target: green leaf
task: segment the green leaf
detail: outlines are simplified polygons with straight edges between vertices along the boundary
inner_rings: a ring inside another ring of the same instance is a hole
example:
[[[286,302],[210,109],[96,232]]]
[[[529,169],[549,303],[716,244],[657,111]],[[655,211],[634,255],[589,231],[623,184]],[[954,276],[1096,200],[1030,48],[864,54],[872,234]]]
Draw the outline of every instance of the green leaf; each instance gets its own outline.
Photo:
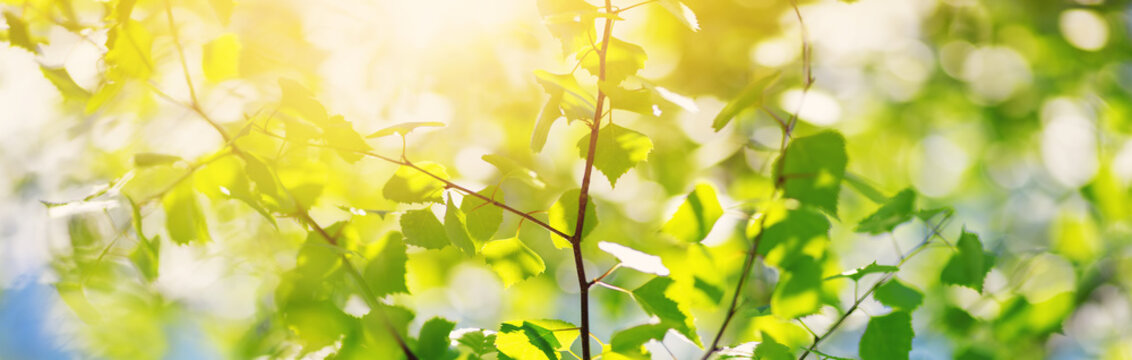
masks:
[[[666,294],[675,281],[668,277],[656,277],[634,290],[632,292],[639,305],[649,314],[658,317],[663,325],[675,330],[698,346],[702,348],[703,346],[696,331],[695,325],[687,304],[681,304]]]
[[[771,75],[762,77],[756,80],[751,83],[726,105],[714,119],[712,126],[715,131],[719,131],[724,127],[736,116],[741,112],[749,108],[761,106],[764,100],[766,88],[780,75],[776,73]]]
[[[792,319],[816,313],[822,306],[821,295],[822,288],[821,277],[821,268],[819,262],[808,256],[801,256],[796,260],[791,262],[791,266],[783,271],[771,297],[770,305],[773,314],[783,319]]]
[[[978,321],[963,309],[949,305],[944,310],[940,316],[944,323],[946,330],[955,335],[964,335],[969,334],[973,327]]]
[[[450,340],[449,336],[456,324],[441,317],[435,317],[423,323],[417,343],[415,354],[422,360],[447,360],[454,359],[459,355],[449,349]]]
[[[666,10],[678,19],[682,23],[694,32],[699,31],[700,27],[696,15],[688,6],[677,0],[660,0],[660,5]]]
[[[550,130],[554,122],[562,117],[560,107],[561,96],[552,96],[550,100],[545,104],[537,120],[531,136],[531,150],[536,153],[541,152],[549,135]]]
[[[193,241],[207,242],[210,238],[205,217],[196,199],[191,179],[186,179],[169,191],[162,199],[166,217],[166,227],[170,235],[170,239],[179,245],[183,245]]]
[[[441,249],[449,244],[446,231],[443,225],[436,217],[430,209],[426,209],[410,210],[401,216],[400,221],[401,228],[406,238],[406,243],[428,249]]]
[[[443,127],[447,125],[442,122],[406,122],[386,127],[365,137],[368,138],[377,138],[399,133],[402,136],[406,136],[414,130],[423,127]]]
[[[381,297],[389,294],[402,293],[409,293],[406,283],[406,265],[407,261],[406,248],[403,242],[401,234],[397,232],[391,232],[385,236],[379,246],[380,250],[368,263],[364,271],[363,276],[375,296]]]
[[[825,280],[840,278],[848,278],[856,282],[858,281],[866,275],[874,273],[889,273],[899,271],[899,267],[888,265],[878,265],[875,261],[864,267],[856,269],[852,271],[828,277]]]
[[[910,315],[906,312],[896,311],[887,315],[871,318],[859,344],[859,355],[862,360],[873,360],[908,359],[912,346],[912,340],[914,336]]]
[[[534,171],[509,158],[500,155],[490,154],[484,154],[481,158],[494,166],[498,169],[503,178],[515,178],[533,187],[540,189],[545,188],[545,184]]]
[[[280,310],[284,322],[305,350],[313,351],[332,344],[341,337],[349,332],[354,325],[352,318],[329,301],[319,301],[317,302],[300,302],[290,303]]]
[[[352,163],[357,161],[364,157],[363,153],[372,150],[359,133],[354,130],[351,124],[340,115],[330,117],[322,126],[323,132],[323,137],[326,144],[338,149],[337,152],[341,158],[348,162]]]
[[[470,350],[476,357],[469,357],[469,359],[476,359],[481,358],[488,354],[496,351],[495,345],[496,333],[481,329],[461,329],[452,334],[456,339],[458,344]]]
[[[546,267],[544,261],[538,254],[528,247],[517,237],[512,238],[490,241],[485,244],[481,250],[487,263],[496,274],[500,276],[505,287],[509,287],[518,282],[542,273]]]
[[[548,212],[549,218],[549,225],[568,234],[574,232],[578,213],[579,189],[573,189],[567,191],[560,196],[558,201],[554,203]],[[585,218],[582,230],[582,238],[585,238],[597,225],[599,220],[596,214],[596,205],[594,201],[589,201],[586,208]],[[555,246],[560,249],[568,248],[572,245],[566,240],[556,236],[552,236],[551,238]]]
[[[905,189],[891,198],[886,202],[877,210],[859,223],[855,231],[858,232],[866,232],[874,235],[892,231],[896,226],[912,219],[915,208],[916,193],[911,189]]]
[[[856,174],[849,172],[845,173],[844,181],[862,195],[877,204],[884,204],[888,199],[881,192],[871,185],[867,180]]]
[[[134,163],[136,167],[145,167],[170,164],[181,160],[183,159],[177,156],[154,153],[138,153],[134,155]]]
[[[836,218],[839,192],[847,161],[844,136],[834,131],[824,131],[817,134],[792,140],[783,154],[775,163],[775,177],[782,179],[785,196],[818,208]],[[781,171],[777,171],[780,165]]]
[[[282,97],[280,103],[280,110],[290,110],[295,112],[304,119],[312,123],[320,125],[326,123],[329,118],[326,108],[314,98],[314,94],[305,87],[296,81],[281,77],[278,81],[282,92]]]
[[[616,38],[611,37],[606,51],[605,62],[605,81],[611,84],[619,84],[628,77],[635,74],[644,66],[647,56],[643,49],[638,45],[626,42]],[[585,57],[582,61],[581,66],[595,76],[599,76],[600,70],[600,62],[601,58],[595,53]]]
[[[539,11],[552,35],[561,41],[564,56],[592,47],[587,31],[592,31],[594,24],[594,20],[598,14],[596,7],[582,0],[539,0],[537,4]]]
[[[19,16],[10,12],[5,11],[3,15],[9,30],[7,31],[9,45],[21,47],[33,53],[37,53],[37,45],[32,40],[29,33],[27,23]]]
[[[593,165],[604,174],[614,187],[618,178],[638,163],[647,160],[649,152],[653,149],[653,143],[646,135],[614,124],[608,124],[600,130],[597,140]],[[580,158],[587,158],[589,149],[590,135],[588,134],[578,141],[577,146]]]
[[[146,237],[142,229],[142,219],[139,206],[131,199],[127,197],[127,200],[131,208],[132,220],[136,236],[138,240],[138,244],[128,257],[142,275],[148,282],[152,282],[158,277],[159,271],[160,237],[156,236],[151,239]]]
[[[480,244],[475,244],[465,225],[466,221],[464,213],[455,206],[450,195],[446,204],[446,208],[444,224],[445,232],[452,244],[468,255],[475,255]]]
[[[219,82],[239,76],[239,56],[241,47],[241,43],[235,34],[231,33],[226,33],[207,43],[203,46],[202,65],[203,71],[207,80],[214,82]],[[223,0],[209,0],[214,2]]]
[[[438,203],[443,202],[442,194],[445,187],[444,183],[422,172],[407,166],[401,166],[384,186],[382,192],[384,197],[389,200],[401,203],[425,203],[429,202]],[[449,177],[444,166],[439,164],[428,162],[414,164],[428,172],[447,180]]]
[[[964,230],[956,245],[957,253],[953,255],[941,273],[941,280],[943,284],[964,286],[975,290],[981,293],[985,276],[993,266],[995,258],[993,254],[984,251],[977,234],[971,233]]]
[[[920,306],[923,300],[923,295],[920,291],[913,287],[905,284],[897,279],[893,279],[878,287],[874,294],[875,299],[885,305],[896,310],[909,312],[910,313]]]
[[[754,352],[754,357],[757,359],[774,360],[793,360],[794,356],[790,348],[777,342],[769,335],[764,332],[762,335],[762,341],[756,348]]]
[[[131,20],[125,20],[111,30],[108,36],[108,50],[105,57],[108,64],[112,64],[116,72],[125,76],[138,79],[148,79],[153,72],[153,62],[151,52],[153,41],[153,35],[138,22]]]
[[[303,245],[299,250],[296,260],[296,272],[309,280],[321,281],[335,273],[342,266],[340,248],[330,245],[329,241],[319,231],[310,231]],[[323,229],[327,234],[333,237],[340,233],[344,223],[339,222]]]
[[[570,323],[558,320],[532,320],[523,322],[513,321],[501,323],[500,332],[496,335],[495,344],[502,359],[507,358],[518,360],[528,360],[561,359],[561,351],[568,350],[579,334],[578,330],[566,331],[561,330],[578,328]]]
[[[684,202],[670,220],[663,225],[662,231],[671,235],[685,242],[698,242],[703,240],[711,231],[717,220],[722,216],[723,212],[713,187],[707,183],[701,183],[696,185],[694,189],[686,198]]]
[[[592,120],[595,111],[594,96],[580,86],[573,74],[554,74],[538,69],[535,74],[537,80],[551,97],[553,103],[557,98],[559,113],[571,120]]]
[[[669,327],[661,324],[643,324],[615,332],[612,336],[609,344],[612,351],[622,354],[628,354],[644,356],[649,354],[643,346],[651,340],[663,341],[664,337],[669,329]]]
[[[90,92],[78,85],[73,79],[64,67],[51,67],[40,65],[41,73],[56,87],[66,100],[71,100],[81,102],[87,101],[91,96]]]
[[[764,255],[764,261],[768,264],[784,269],[792,269],[798,259],[812,260],[821,256],[829,241],[828,234],[831,226],[829,220],[817,210],[802,208],[788,211],[785,218],[766,228],[758,252]]]
[[[499,228],[502,223],[502,209],[480,198],[468,195],[470,196],[464,196],[459,210],[466,215],[466,224],[470,237],[478,243],[482,243],[490,241]],[[495,194],[495,187],[488,187],[477,193],[489,199]]]

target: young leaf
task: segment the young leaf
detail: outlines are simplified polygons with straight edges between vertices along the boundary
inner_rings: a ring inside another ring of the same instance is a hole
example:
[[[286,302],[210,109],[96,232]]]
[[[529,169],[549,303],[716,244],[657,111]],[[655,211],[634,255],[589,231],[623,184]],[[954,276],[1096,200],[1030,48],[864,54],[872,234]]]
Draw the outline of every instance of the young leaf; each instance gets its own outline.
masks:
[[[218,82],[239,76],[239,57],[241,45],[235,34],[231,33],[226,33],[204,45],[203,49],[202,66],[206,79],[213,82]]]
[[[535,252],[529,248],[517,237],[512,238],[490,241],[485,244],[481,250],[487,263],[502,280],[505,287],[509,287],[518,282],[542,273],[546,268],[543,259]]]
[[[871,185],[867,180],[856,174],[849,172],[845,173],[844,181],[859,193],[878,205],[883,204],[889,200],[881,192]]]
[[[456,339],[458,344],[469,349],[474,356],[470,356],[468,360],[480,360],[486,355],[495,351],[496,332],[490,330],[466,328],[464,329],[458,329],[451,333],[451,337]]]
[[[762,336],[763,341],[757,346],[754,352],[755,358],[769,360],[793,360],[794,358],[793,354],[789,347],[776,342],[774,338],[764,332]]]
[[[561,100],[561,96],[556,96],[552,95],[551,99],[545,104],[536,122],[531,138],[531,150],[536,153],[540,152],[544,146],[553,123],[563,116],[559,106]]]
[[[17,15],[7,11],[5,11],[3,15],[8,28],[7,39],[10,45],[21,47],[33,53],[37,53],[37,46],[31,39],[28,29],[27,23]]]
[[[551,95],[552,100],[556,99],[560,100],[558,106],[566,117],[571,120],[592,120],[595,111],[593,102],[594,96],[582,88],[581,88],[573,74],[554,74],[540,70],[536,70],[535,75],[537,80],[544,88],[547,93]]]
[[[572,54],[592,46],[586,31],[592,31],[594,20],[597,14],[596,7],[582,0],[539,0],[537,3],[540,15],[545,19],[545,23],[552,34],[561,41],[564,55]]]
[[[479,243],[483,243],[491,240],[493,235],[497,232],[502,222],[502,209],[480,198],[473,196],[465,196],[462,201],[460,208],[461,212],[465,214],[467,229],[473,240]],[[495,187],[487,187],[477,193],[483,196],[489,198],[494,195],[500,195],[495,193]]]
[[[440,122],[407,122],[390,126],[366,136],[366,138],[377,138],[399,133],[401,136],[405,136],[417,128],[426,127],[443,127],[447,125],[441,122]]]
[[[847,161],[844,137],[835,131],[824,131],[817,134],[793,140],[779,159],[775,163],[775,177],[783,181],[785,196],[818,208],[836,218],[838,197]],[[783,159],[785,163],[780,165]]]
[[[569,233],[573,232],[576,226],[576,220],[578,212],[578,202],[580,193],[580,189],[573,189],[567,191],[561,195],[558,201],[554,203],[548,212],[549,218],[549,225],[555,228]],[[581,236],[584,237],[588,235],[598,223],[598,219],[596,215],[596,202],[590,201],[587,205],[584,223]],[[572,245],[566,240],[556,236],[551,238],[556,248],[562,249],[570,247]]]
[[[647,57],[644,51],[640,46],[611,37],[609,42],[605,59],[605,81],[611,84],[619,84],[628,77],[634,75],[642,68]],[[595,76],[598,76],[601,70],[600,63],[601,58],[595,54],[583,58],[581,66]]]
[[[200,208],[190,179],[176,186],[164,196],[163,202],[166,218],[166,225],[171,240],[180,245],[195,241],[207,242],[210,238],[204,214]]]
[[[696,15],[688,6],[677,0],[660,0],[660,5],[679,20],[693,32],[699,31],[700,29]]]
[[[502,359],[506,358],[518,360],[532,360],[561,359],[560,351],[567,351],[579,335],[579,331],[565,331],[563,330],[577,328],[573,324],[558,320],[531,320],[529,321],[511,321],[502,323],[494,343],[497,348]]]
[[[856,269],[852,271],[828,277],[825,280],[840,278],[849,278],[855,282],[858,281],[866,275],[873,273],[889,273],[899,271],[899,267],[888,265],[878,265],[875,261],[864,267]]]
[[[129,256],[130,260],[134,263],[138,270],[147,281],[152,282],[158,277],[159,271],[160,237],[156,236],[151,239],[145,236],[142,227],[142,218],[139,206],[131,199],[127,196],[127,200],[131,208],[132,222],[138,243],[134,250]]]
[[[41,72],[59,91],[63,96],[65,100],[72,100],[80,102],[86,102],[91,96],[90,92],[78,85],[73,79],[64,67],[51,67],[40,65]]]
[[[153,37],[151,33],[145,29],[143,25],[133,20],[127,20],[120,23],[120,25],[113,28],[108,36],[108,50],[105,57],[108,64],[113,64],[115,71],[128,77],[146,80],[153,72],[153,63],[151,52]]]
[[[230,21],[235,5],[235,0],[209,0],[209,2],[221,24],[227,26]]]
[[[643,285],[632,291],[634,297],[642,308],[649,314],[659,318],[662,325],[672,328],[698,346],[703,346],[697,333],[693,319],[686,304],[682,304],[669,297],[666,292],[675,281],[668,277],[656,277]]]
[[[346,161],[352,163],[358,161],[365,155],[361,154],[372,149],[358,133],[353,128],[351,124],[340,115],[336,115],[331,117],[321,126],[323,131],[323,137],[326,144],[338,149],[337,151],[340,157]]]
[[[718,201],[714,188],[709,183],[701,183],[696,185],[694,190],[688,195],[685,201],[678,209],[671,219],[664,224],[661,230],[685,242],[700,242],[709,234],[715,223],[723,215],[723,210]]]
[[[793,261],[790,267],[783,272],[773,292],[770,303],[773,314],[783,319],[791,319],[812,314],[820,310],[822,285],[821,280],[821,268],[818,262],[809,256],[800,256],[797,260]]]
[[[765,90],[773,80],[777,79],[778,73],[760,78],[754,81],[750,84],[728,103],[714,119],[712,126],[715,131],[719,131],[724,127],[736,116],[745,109],[760,106],[763,102]]]
[[[875,299],[885,305],[896,310],[909,312],[910,313],[916,309],[923,301],[923,294],[918,290],[911,286],[905,284],[897,279],[893,279],[878,287],[874,294]]]
[[[914,336],[910,315],[906,312],[896,311],[887,315],[871,318],[859,344],[859,355],[862,360],[893,360],[908,359],[912,346],[912,340]]]
[[[443,202],[442,195],[445,185],[432,177],[407,166],[401,166],[384,186],[382,192],[384,197],[389,200],[402,203],[423,203],[430,202],[439,203]],[[444,167],[439,164],[428,162],[422,162],[415,165],[430,173],[445,179],[449,178]]]
[[[593,166],[604,174],[614,187],[618,178],[632,168],[639,162],[647,160],[649,152],[653,149],[653,143],[646,135],[614,124],[608,124],[600,130],[597,141]],[[590,137],[589,133],[578,141],[577,145],[580,157],[584,159],[588,156]]]
[[[985,276],[993,266],[995,258],[993,254],[984,251],[977,234],[971,233],[964,230],[956,245],[957,253],[953,255],[941,273],[941,282],[944,284],[964,286],[975,290],[981,293]]]
[[[874,235],[889,232],[896,226],[912,219],[915,206],[916,193],[911,189],[905,189],[891,198],[886,202],[876,211],[861,221],[856,228],[856,232],[866,232]]]
[[[464,213],[457,208],[452,201],[451,197],[449,197],[446,204],[446,208],[444,224],[446,234],[452,244],[468,255],[475,255],[479,245],[474,242],[465,225],[466,221]]]
[[[662,341],[670,327],[660,324],[643,324],[619,331],[613,334],[610,341],[610,346],[611,350],[619,354],[628,355],[647,356],[648,354],[644,347],[645,344],[651,340]]]
[[[441,249],[449,244],[445,228],[432,212],[429,208],[410,210],[401,216],[400,223],[402,231],[406,238],[406,243],[428,249]]]
[[[282,318],[288,329],[294,333],[299,343],[309,352],[332,344],[350,331],[354,323],[349,315],[345,313],[330,301],[318,301],[316,302],[295,302],[288,304],[281,310]]]
[[[616,243],[606,242],[603,241],[598,243],[598,248],[612,255],[618,259],[622,266],[634,269],[642,272],[649,273],[661,276],[667,276],[669,271],[662,262],[660,257],[648,254]]]
[[[328,118],[328,114],[326,108],[314,98],[314,94],[305,87],[296,81],[281,77],[278,81],[282,92],[282,98],[280,102],[280,110],[290,110],[294,111],[304,119],[312,123],[321,125],[327,122]]]
[[[134,155],[134,163],[136,167],[145,167],[169,164],[182,160],[181,158],[177,156],[154,153],[138,153]]]
[[[369,286],[378,297],[398,293],[408,293],[405,276],[407,259],[406,250],[401,233],[391,232],[385,236],[378,252],[368,263],[364,271],[363,276]]]
[[[422,360],[449,360],[454,359],[459,355],[449,349],[450,340],[449,336],[456,324],[441,317],[434,317],[423,324],[421,328],[416,347],[415,354]]]

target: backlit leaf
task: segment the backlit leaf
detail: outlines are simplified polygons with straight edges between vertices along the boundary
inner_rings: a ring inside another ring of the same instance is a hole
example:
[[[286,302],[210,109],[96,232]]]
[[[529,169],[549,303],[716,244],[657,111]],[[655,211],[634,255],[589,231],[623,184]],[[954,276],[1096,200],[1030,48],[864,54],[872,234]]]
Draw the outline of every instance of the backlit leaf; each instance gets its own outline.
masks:
[[[676,0],[660,0],[660,4],[670,13],[678,19],[693,32],[700,30],[700,26],[694,12],[686,5],[680,1]]]
[[[400,219],[400,225],[406,239],[406,243],[417,246],[429,249],[441,249],[449,244],[445,228],[429,208],[415,210],[410,210],[403,214]]]
[[[647,160],[649,152],[653,149],[653,143],[646,135],[614,124],[609,124],[600,129],[597,141],[593,165],[604,174],[614,187],[618,178],[638,163]],[[589,133],[578,141],[577,146],[580,158],[587,158],[589,149],[590,137]]]
[[[439,203],[443,202],[442,195],[445,184],[426,174],[407,166],[401,166],[384,186],[382,190],[383,196],[389,200],[402,203],[424,203],[428,202]],[[428,162],[414,164],[430,173],[445,179],[449,177],[444,167],[439,164]]]
[[[380,250],[368,263],[364,271],[363,276],[369,286],[376,296],[381,297],[389,294],[402,293],[408,293],[406,282],[406,267],[407,259],[406,250],[401,233],[391,232],[385,236],[380,245]]]
[[[575,231],[578,212],[580,189],[573,189],[567,191],[560,196],[558,201],[553,204],[549,211],[549,225],[569,234]],[[596,213],[596,204],[592,200],[587,203],[585,218],[582,230],[582,238],[588,235],[598,224],[598,219]],[[554,236],[552,240],[555,246],[560,249],[572,246],[567,240]]]
[[[86,102],[91,96],[90,92],[78,85],[72,78],[67,70],[62,67],[50,67],[41,65],[40,68],[43,74],[60,92],[66,100],[72,100],[80,102]]]
[[[441,317],[434,317],[423,324],[421,328],[416,347],[416,355],[422,360],[448,360],[455,359],[458,354],[449,349],[450,340],[449,336],[456,324]]]
[[[456,207],[449,196],[446,205],[444,224],[446,234],[452,244],[468,255],[475,255],[479,246],[470,235],[466,226],[466,218],[463,212]]]
[[[542,273],[546,268],[544,261],[538,254],[529,248],[517,236],[506,239],[488,241],[481,250],[487,263],[502,280],[504,286],[509,287],[518,282]]]
[[[229,33],[220,36],[204,45],[203,50],[202,66],[206,78],[210,81],[217,82],[236,77],[239,75],[238,63],[241,44],[235,34]],[[223,0],[209,0],[214,2]]]
[[[896,311],[886,315],[871,318],[859,344],[859,355],[862,360],[896,360],[909,358],[909,353],[912,349],[912,342],[914,335],[910,316],[907,312]]]
[[[941,280],[943,284],[964,286],[981,292],[985,276],[993,266],[995,258],[993,254],[984,251],[977,234],[964,231],[956,245],[957,251],[948,262],[941,274]]]
[[[502,223],[502,209],[480,198],[469,195],[463,198],[460,208],[461,212],[465,214],[467,227],[469,235],[478,243],[483,243],[492,239]],[[501,191],[497,194],[494,187],[488,187],[477,193],[489,199],[494,195],[503,195]]]
[[[126,76],[139,79],[148,79],[153,72],[153,63],[151,52],[153,41],[153,35],[140,23],[129,19],[112,29],[108,41],[109,49],[105,57],[109,64],[113,64],[118,72]]]
[[[891,231],[896,226],[912,219],[915,208],[916,193],[911,189],[905,189],[891,198],[886,202],[877,210],[859,223],[856,229],[857,232],[866,232],[872,234],[878,234]]]
[[[649,314],[658,317],[662,324],[675,330],[698,346],[703,346],[697,333],[693,319],[686,304],[681,304],[668,295],[668,290],[675,281],[668,277],[656,277],[634,290],[632,292],[639,305]]]
[[[609,41],[605,58],[605,81],[611,84],[619,84],[628,77],[634,75],[642,68],[647,57],[644,51],[640,46],[611,37]],[[593,75],[598,76],[600,72],[600,57],[595,54],[591,54],[583,59],[581,66]]]
[[[13,46],[19,46],[33,53],[37,53],[37,46],[31,39],[28,29],[28,24],[19,16],[11,12],[5,11],[3,15],[8,28],[7,34],[8,36],[7,41]]]
[[[701,183],[696,185],[694,190],[688,195],[673,217],[664,224],[662,231],[672,235],[678,239],[687,242],[698,242],[703,240],[711,231],[717,220],[722,216],[723,212],[713,187],[707,183]]]
[[[911,313],[923,302],[923,295],[920,291],[909,285],[905,284],[897,279],[894,278],[877,288],[874,294],[874,298],[881,303],[894,309]]]
[[[764,100],[764,95],[766,88],[778,77],[778,73],[771,75],[762,77],[752,82],[734,98],[726,104],[719,114],[714,118],[712,126],[717,132],[728,124],[732,119],[743,111],[750,108],[761,106]]]
[[[669,271],[662,262],[660,257],[647,254],[620,244],[602,241],[598,243],[598,248],[616,257],[620,262],[621,266],[631,268],[643,272],[663,276],[667,276]]]
[[[512,321],[501,323],[500,332],[496,335],[495,344],[502,358],[506,358],[518,360],[532,360],[561,359],[561,351],[566,351],[580,334],[577,330],[564,331],[562,330],[577,328],[573,324],[558,320],[531,320],[527,321]]]
[[[878,265],[875,260],[874,262],[864,267],[860,268],[844,273],[828,277],[825,279],[828,280],[838,278],[848,278],[854,281],[858,281],[866,275],[874,273],[889,273],[899,271],[899,267],[888,265]]]
[[[818,262],[807,256],[803,256],[792,262],[790,268],[782,273],[772,295],[770,304],[772,312],[777,316],[786,319],[791,319],[816,313],[821,308],[821,269]]]
[[[825,131],[820,133],[791,141],[783,155],[775,162],[776,170],[776,178],[782,178],[785,196],[818,208],[836,218],[838,199],[847,161],[844,137],[839,133],[832,131]],[[784,158],[785,163],[780,165]]]
[[[198,203],[190,180],[185,180],[164,196],[163,202],[166,218],[166,226],[171,240],[178,244],[183,245],[193,241],[207,242],[210,238],[204,214]]]

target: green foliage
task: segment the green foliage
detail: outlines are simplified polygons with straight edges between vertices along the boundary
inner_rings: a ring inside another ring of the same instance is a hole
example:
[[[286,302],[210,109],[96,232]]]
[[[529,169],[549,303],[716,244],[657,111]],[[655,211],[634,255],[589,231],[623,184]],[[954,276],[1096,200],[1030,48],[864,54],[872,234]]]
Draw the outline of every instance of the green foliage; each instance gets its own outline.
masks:
[[[502,280],[505,287],[509,287],[518,282],[536,275],[540,274],[546,269],[546,265],[542,258],[534,251],[528,247],[517,237],[490,241],[483,246],[481,251],[487,263]]]
[[[439,249],[449,245],[446,228],[437,218],[430,209],[426,208],[425,209],[411,210],[403,214],[400,219],[400,223],[405,235],[406,243],[428,249]]]
[[[404,203],[425,203],[429,202],[442,203],[442,193],[444,189],[444,184],[431,177],[408,166],[401,166],[394,174],[392,178],[383,186],[382,193],[385,198],[394,201]],[[446,179],[449,177],[444,167],[439,164],[424,162],[415,165],[428,172]]]
[[[380,297],[388,294],[403,293],[409,293],[406,284],[406,263],[408,259],[405,246],[400,233],[392,232],[383,237],[381,242],[376,245],[378,250],[375,256],[370,259],[364,270],[364,274],[367,284],[376,296]]]
[[[783,164],[776,164],[776,175],[783,183],[784,195],[808,205],[814,206],[836,218],[838,205],[838,197],[847,162],[844,137],[839,133],[831,131],[825,131],[814,135],[798,138],[790,142],[781,159],[785,159]]]
[[[580,193],[580,189],[573,189],[564,192],[548,211],[550,226],[564,231],[568,233],[572,232],[576,228],[578,209],[578,202]],[[596,204],[590,202],[587,206],[581,235],[584,239],[598,224]],[[569,241],[556,237],[552,237],[555,246],[560,249],[570,247]]]
[[[859,355],[862,360],[885,359],[908,359],[912,346],[912,341],[914,334],[909,313],[901,311],[895,311],[890,314],[871,318],[860,341],[859,348]]]
[[[994,265],[995,255],[984,251],[981,242],[976,234],[964,231],[955,246],[956,252],[947,263],[941,274],[941,282],[945,284],[964,286],[982,292],[984,279],[986,275]]]
[[[897,279],[893,278],[877,288],[874,294],[875,299],[885,305],[899,311],[904,311],[910,313],[922,304],[923,300],[923,295],[920,291],[909,285],[905,284]]]
[[[163,202],[166,219],[166,227],[172,241],[181,245],[187,244],[194,241],[207,242],[210,238],[205,216],[198,202],[190,179],[176,186],[164,196]]]
[[[864,232],[872,234],[878,234],[888,232],[898,225],[911,220],[915,209],[915,192],[911,189],[905,189],[888,200],[876,211],[861,221],[856,228],[856,232]]]
[[[593,166],[604,174],[612,185],[615,186],[618,178],[638,163],[647,160],[649,152],[654,148],[651,140],[643,134],[614,124],[608,124],[599,131]],[[577,146],[581,158],[587,158],[589,149],[590,136],[587,135],[578,141]]]
[[[439,317],[435,317],[423,323],[419,335],[415,353],[423,360],[446,360],[455,359],[459,354],[449,349],[449,335],[455,327],[455,323]]]
[[[714,189],[710,184],[702,183],[696,185],[694,189],[686,198],[672,218],[665,223],[661,230],[685,242],[698,242],[703,240],[711,231],[716,222],[723,215],[723,210],[720,205]]]
[[[494,345],[498,348],[500,359],[527,360],[545,360],[550,359],[557,360],[562,358],[561,351],[568,349],[578,336],[578,332],[573,330],[576,326],[567,322],[556,320],[531,320],[527,321],[514,321],[502,323],[499,332],[496,336]]]
[[[674,282],[670,277],[656,277],[631,292],[644,311],[660,319],[660,325],[673,329],[698,346],[703,346],[697,333],[695,325],[687,304],[683,304],[669,295]]]

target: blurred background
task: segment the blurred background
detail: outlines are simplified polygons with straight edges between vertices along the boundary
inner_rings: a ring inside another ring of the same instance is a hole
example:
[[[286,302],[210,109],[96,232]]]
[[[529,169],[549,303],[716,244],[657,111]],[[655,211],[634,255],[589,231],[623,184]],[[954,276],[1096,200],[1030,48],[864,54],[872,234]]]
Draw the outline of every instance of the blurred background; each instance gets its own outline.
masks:
[[[687,252],[653,234],[697,181],[715,184],[727,213],[705,242],[721,257],[719,286],[730,290],[743,257],[741,204],[767,191],[770,162],[780,139],[778,125],[764,113],[749,110],[718,133],[711,129],[712,118],[752,80],[779,70],[783,74],[766,101],[781,115],[798,111],[801,133],[829,127],[847,135],[849,170],[888,195],[910,186],[923,195],[922,205],[953,206],[957,214],[943,234],[953,240],[962,228],[979,233],[985,246],[1000,256],[983,293],[937,284],[947,251],[932,248],[908,265],[899,278],[925,288],[929,301],[916,312],[912,358],[941,359],[968,356],[1074,359],[1132,359],[1132,4],[1113,0],[916,0],[804,1],[798,5],[804,28],[786,0],[686,1],[702,28],[694,33],[655,3],[622,14],[613,35],[643,47],[648,56],[640,76],[694,102],[682,107],[665,103],[654,116],[616,111],[615,122],[650,136],[656,145],[648,160],[611,185],[604,177],[594,177],[600,223],[587,247],[588,273],[600,274],[615,261],[595,248],[596,240],[613,239],[661,256],[670,265],[687,260]],[[147,80],[127,83],[92,110],[108,83],[106,55],[113,1],[70,0],[70,16],[53,0],[2,0],[7,26],[3,40],[12,40],[12,18],[25,22],[38,51],[16,46],[0,47],[0,358],[210,358],[261,355],[248,338],[275,336],[263,330],[281,273],[295,266],[295,254],[306,234],[297,223],[280,220],[277,229],[240,203],[203,197],[212,241],[189,246],[161,245],[158,276],[150,283],[138,279],[128,260],[136,246],[129,204],[115,194],[143,197],[162,188],[176,170],[134,169],[133,155],[150,151],[194,160],[222,146],[222,140],[190,110],[164,97],[185,100],[194,95],[218,123],[235,126],[247,115],[271,110],[279,99],[278,77],[293,78],[310,88],[332,114],[341,114],[362,135],[405,121],[444,121],[445,129],[417,131],[407,139],[408,158],[442,163],[458,183],[477,189],[497,184],[500,173],[480,156],[501,153],[538,172],[545,187],[503,181],[501,195],[518,209],[544,209],[582,178],[575,142],[587,131],[585,125],[556,122],[543,152],[530,152],[531,130],[547,97],[532,75],[538,68],[561,74],[575,67],[543,23],[536,2],[518,0],[318,1],[245,0],[220,13],[207,1],[172,1],[196,95],[189,94],[161,0],[139,0],[130,17],[152,35],[152,66]],[[393,295],[392,301],[417,311],[412,327],[437,314],[466,327],[495,329],[499,322],[527,318],[577,319],[575,271],[568,251],[554,249],[546,233],[507,215],[497,239],[518,235],[547,261],[547,273],[507,288],[480,260],[463,257],[458,251],[411,249],[408,271],[409,294]],[[359,238],[375,237],[397,225],[395,217],[358,216],[341,208],[395,209],[379,190],[396,166],[376,161],[344,162],[331,153],[308,150],[291,169],[324,186],[311,214],[322,224],[354,218]],[[887,238],[907,250],[923,238],[924,224],[904,224],[891,235],[854,234],[852,228],[876,205],[846,189],[831,237],[842,270],[898,259]],[[648,319],[624,294],[596,289],[595,333],[604,339],[624,324]],[[852,354],[870,314],[884,307],[869,300],[822,348],[830,354]],[[693,307],[702,338],[712,336],[721,318],[719,301]],[[649,344],[656,354],[690,358],[702,350],[672,333],[663,344]],[[162,210],[143,207],[145,232],[166,238]],[[753,340],[766,325],[747,318],[734,327],[733,343]],[[803,92],[803,38],[812,47],[813,88]],[[391,137],[368,141],[379,153],[397,155],[401,144]],[[832,308],[805,319],[814,328],[828,327],[837,314]],[[236,38],[231,58],[215,59],[217,38]],[[63,89],[47,69],[64,69],[78,87]],[[769,274],[749,288],[751,298],[768,298]],[[208,61],[227,61],[228,74],[205,73]],[[953,307],[969,313],[970,325],[954,324]],[[579,81],[593,89],[596,78],[579,70]],[[94,193],[95,200],[50,208],[44,204],[78,201]],[[615,279],[628,287],[641,278],[628,273]],[[842,287],[841,299],[852,299],[852,287]],[[1017,300],[1033,306],[1018,311]]]

